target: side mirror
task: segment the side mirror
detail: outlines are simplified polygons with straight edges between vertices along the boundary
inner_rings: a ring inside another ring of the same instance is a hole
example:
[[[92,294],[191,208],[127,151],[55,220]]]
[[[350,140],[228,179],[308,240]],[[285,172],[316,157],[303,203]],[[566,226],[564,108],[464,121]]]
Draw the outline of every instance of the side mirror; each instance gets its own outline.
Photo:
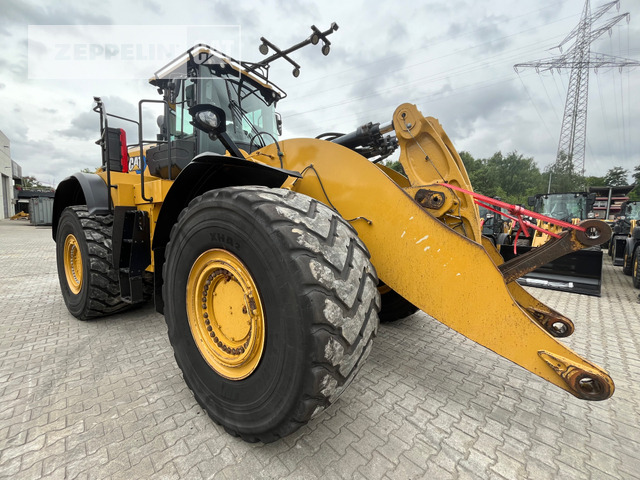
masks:
[[[528,199],[528,206],[535,206],[536,201],[536,197],[534,196],[529,196]]]
[[[276,126],[279,137],[280,136],[282,135],[282,115],[276,112],[275,115]]]
[[[192,124],[197,128],[212,136],[216,136],[226,131],[226,118],[224,110],[222,108],[209,104],[199,104],[188,109],[193,119]]]
[[[195,84],[192,84],[185,87],[185,98],[188,107],[192,107],[195,106]]]

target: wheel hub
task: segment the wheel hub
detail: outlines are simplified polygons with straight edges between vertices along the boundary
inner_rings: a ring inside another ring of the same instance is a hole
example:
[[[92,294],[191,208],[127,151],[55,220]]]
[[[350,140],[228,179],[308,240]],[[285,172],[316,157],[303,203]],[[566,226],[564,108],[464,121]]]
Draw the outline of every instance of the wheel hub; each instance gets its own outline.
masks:
[[[73,234],[69,234],[65,239],[64,248],[64,269],[67,283],[72,293],[77,295],[81,290],[83,282],[83,267],[79,244],[76,238]]]
[[[225,250],[211,249],[200,255],[192,267],[187,282],[187,311],[191,333],[202,356],[217,373],[226,378],[233,380],[240,380],[249,376],[259,364],[264,349],[265,327],[264,315],[259,295],[253,279],[247,268],[236,256]]]

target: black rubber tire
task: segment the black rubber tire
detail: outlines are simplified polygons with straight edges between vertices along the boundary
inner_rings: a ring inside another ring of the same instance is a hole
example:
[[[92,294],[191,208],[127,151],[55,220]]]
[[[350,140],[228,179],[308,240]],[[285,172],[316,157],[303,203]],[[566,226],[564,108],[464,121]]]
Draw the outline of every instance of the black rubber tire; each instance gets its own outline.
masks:
[[[390,323],[407,317],[417,312],[420,309],[408,301],[395,291],[390,289],[385,289],[384,293],[381,293],[381,308],[379,313],[380,323]]]
[[[640,288],[640,247],[637,247],[634,252],[633,256],[632,267],[632,276],[633,284],[635,288]]]
[[[67,308],[72,315],[81,320],[87,320],[101,317],[123,311],[131,305],[121,300],[118,275],[112,264],[112,231],[113,217],[109,215],[89,215],[86,206],[72,206],[66,208],[60,216],[56,237],[56,252],[58,276],[62,294]],[[81,255],[83,270],[83,282],[80,290],[76,295],[72,292],[67,282],[64,267],[64,247],[65,239],[69,234],[73,234],[77,240]]]
[[[336,400],[355,375],[370,352],[378,326],[379,295],[376,286],[378,282],[366,248],[353,228],[334,211],[313,199],[291,191],[258,187],[232,187],[209,192],[193,200],[181,214],[173,228],[166,250],[163,291],[168,332],[176,360],[187,384],[204,410],[230,433],[251,442],[271,442],[292,433]],[[250,272],[262,299],[266,326],[266,338],[261,360],[254,372],[243,380],[229,380],[217,374],[201,356],[190,330],[186,308],[186,285],[192,265],[203,252],[214,248],[226,250],[239,258]]]
[[[623,264],[622,268],[623,274],[630,276],[632,275],[632,258],[631,258],[627,255],[626,248],[625,249]]]
[[[615,252],[616,248],[615,247],[616,243],[614,238],[613,240],[612,238],[609,250],[609,255],[611,258],[612,264],[616,265],[615,264],[616,255]]]

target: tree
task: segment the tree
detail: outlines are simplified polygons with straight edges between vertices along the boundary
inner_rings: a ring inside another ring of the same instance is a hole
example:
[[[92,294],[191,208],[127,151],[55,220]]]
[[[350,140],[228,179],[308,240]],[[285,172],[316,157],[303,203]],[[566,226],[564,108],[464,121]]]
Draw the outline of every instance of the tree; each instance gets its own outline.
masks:
[[[497,152],[491,157],[487,159],[475,159],[467,152],[461,152],[461,157],[469,175],[474,191],[489,196],[498,197],[507,202],[517,204],[525,204],[527,196],[544,191],[544,180],[533,158],[527,158],[515,151],[505,156],[501,152]]]
[[[629,194],[630,200],[635,201],[640,201],[640,164],[634,168],[632,176],[635,187]]]
[[[586,176],[584,180],[585,180],[585,185],[586,187],[595,186],[604,186],[606,185],[605,181],[605,177],[590,176]]]
[[[463,151],[459,154],[461,158],[469,176],[471,184],[476,192],[489,196],[495,195],[495,179],[492,178],[486,164],[487,161],[482,159],[475,159],[469,152]]]
[[[585,186],[584,177],[577,173],[571,156],[562,151],[558,156],[555,163],[549,166],[545,170],[546,173],[551,175],[550,190],[551,193],[562,193],[580,191],[584,190]],[[547,181],[550,179],[547,175]]]
[[[397,159],[396,161],[385,162],[384,165],[389,168],[405,176],[406,176],[406,174],[402,165]]]
[[[610,186],[619,186],[628,185],[628,180],[627,178],[629,171],[619,166],[617,166],[608,170],[604,178],[605,185]]]
[[[32,176],[26,176],[22,177],[22,184],[23,188],[28,189],[41,189],[43,188],[50,189],[50,187],[43,185],[39,180]]]
[[[635,167],[634,168],[634,172],[632,175],[633,180],[634,178],[634,182],[633,182],[636,186],[640,186],[640,165],[639,165]]]
[[[499,196],[509,203],[519,204],[526,203],[526,197],[539,193],[544,189],[542,176],[540,171],[532,157],[525,157],[516,151],[514,151],[505,156],[500,152],[496,152],[487,162],[489,173],[494,183],[494,192],[492,195]]]

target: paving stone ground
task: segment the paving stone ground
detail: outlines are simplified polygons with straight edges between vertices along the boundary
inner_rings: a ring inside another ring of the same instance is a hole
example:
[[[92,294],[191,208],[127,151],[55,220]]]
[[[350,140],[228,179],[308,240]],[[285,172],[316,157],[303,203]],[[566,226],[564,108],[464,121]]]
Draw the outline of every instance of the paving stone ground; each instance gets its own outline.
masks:
[[[582,402],[420,313],[380,329],[374,349],[359,376],[331,409],[289,437],[273,444],[247,444],[227,434],[204,414],[185,385],[173,358],[163,318],[150,306],[96,321],[81,322],[69,315],[60,296],[50,228],[0,220],[0,477],[15,479],[43,478],[279,478],[446,479],[450,478],[545,479],[640,479],[640,306],[631,279],[605,261],[603,295],[598,298],[530,288],[536,297],[575,320],[576,333],[565,343],[609,371],[616,383],[615,396],[604,402]]]

